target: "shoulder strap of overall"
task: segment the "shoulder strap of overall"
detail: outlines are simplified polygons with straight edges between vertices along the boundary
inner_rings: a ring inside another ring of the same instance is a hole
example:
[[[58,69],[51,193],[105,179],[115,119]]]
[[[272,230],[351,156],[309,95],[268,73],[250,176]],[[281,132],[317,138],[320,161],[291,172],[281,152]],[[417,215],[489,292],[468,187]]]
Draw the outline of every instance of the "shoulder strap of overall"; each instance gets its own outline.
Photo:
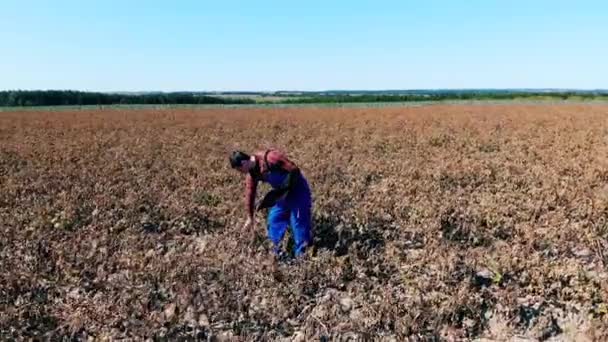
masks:
[[[266,167],[267,170],[269,166],[268,163],[268,153],[270,153],[270,150],[266,150],[266,152],[264,154],[264,164]]]
[[[271,171],[282,170],[280,166],[275,164],[271,165],[268,161],[267,157],[270,152],[274,150],[271,149],[267,149],[264,155],[264,159],[265,167],[267,171]]]
[[[264,155],[264,161],[266,170],[270,171],[271,170],[270,165],[267,158],[268,154],[272,151],[269,149],[267,150],[266,151]]]

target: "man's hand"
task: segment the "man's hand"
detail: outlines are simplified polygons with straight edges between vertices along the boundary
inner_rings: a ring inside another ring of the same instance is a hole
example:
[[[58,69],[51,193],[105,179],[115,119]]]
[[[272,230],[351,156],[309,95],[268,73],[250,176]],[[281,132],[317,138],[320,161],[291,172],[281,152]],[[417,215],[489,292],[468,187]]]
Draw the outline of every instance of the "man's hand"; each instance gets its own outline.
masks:
[[[249,217],[243,227],[243,228],[245,231],[252,230],[254,230],[253,229],[255,225],[255,221],[254,217]]]
[[[255,225],[255,221],[254,217],[249,217],[243,227],[243,233],[242,231],[243,236],[247,238],[249,242],[247,243],[249,247],[249,248],[253,248],[255,249],[256,234]]]
[[[272,190],[266,194],[262,200],[257,204],[256,209],[258,211],[274,206],[277,202],[285,198],[287,194],[287,190],[285,189],[275,189],[277,190]]]

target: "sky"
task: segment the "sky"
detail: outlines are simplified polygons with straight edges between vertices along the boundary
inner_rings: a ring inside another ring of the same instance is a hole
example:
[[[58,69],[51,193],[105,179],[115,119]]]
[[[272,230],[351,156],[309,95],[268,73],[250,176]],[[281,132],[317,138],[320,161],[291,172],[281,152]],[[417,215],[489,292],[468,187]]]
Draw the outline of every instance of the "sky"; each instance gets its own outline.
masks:
[[[67,89],[87,91],[196,91],[356,90],[500,88],[555,88],[608,89],[608,1],[517,0],[423,1],[342,1],[235,1],[231,0],[199,1],[124,1],[1,0],[0,8],[0,90],[23,89]]]

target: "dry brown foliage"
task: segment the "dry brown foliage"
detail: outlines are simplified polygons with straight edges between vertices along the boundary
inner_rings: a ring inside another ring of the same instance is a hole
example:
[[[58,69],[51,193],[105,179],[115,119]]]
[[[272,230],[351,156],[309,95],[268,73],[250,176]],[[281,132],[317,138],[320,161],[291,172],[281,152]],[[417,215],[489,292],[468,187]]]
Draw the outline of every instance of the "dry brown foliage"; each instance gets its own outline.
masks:
[[[94,111],[0,113],[0,338],[107,339],[125,338],[251,340],[341,340],[354,339],[417,340],[506,339],[520,336],[541,340],[607,340],[608,328],[608,107],[599,105],[527,106],[433,106],[413,108],[321,108]],[[243,177],[228,168],[227,154],[233,147],[251,151],[269,146],[281,147],[302,167],[314,191],[315,251],[297,264],[273,265],[265,235],[265,218],[259,215],[255,235],[241,230],[245,215],[243,203]]]

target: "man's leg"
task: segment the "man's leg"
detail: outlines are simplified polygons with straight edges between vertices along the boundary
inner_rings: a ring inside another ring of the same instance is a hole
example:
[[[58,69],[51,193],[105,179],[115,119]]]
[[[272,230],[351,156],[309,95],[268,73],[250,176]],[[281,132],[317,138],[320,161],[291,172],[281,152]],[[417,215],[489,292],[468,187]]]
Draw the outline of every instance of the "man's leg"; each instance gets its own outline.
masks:
[[[268,216],[268,236],[272,242],[274,246],[273,252],[278,256],[280,252],[280,243],[283,238],[289,222],[289,210],[282,205],[277,204],[270,208]]]
[[[307,247],[311,246],[313,241],[312,230],[312,224],[311,213],[312,207],[309,199],[303,198],[298,205],[291,210],[290,220],[295,244],[295,256],[298,257],[302,255],[306,251]]]

